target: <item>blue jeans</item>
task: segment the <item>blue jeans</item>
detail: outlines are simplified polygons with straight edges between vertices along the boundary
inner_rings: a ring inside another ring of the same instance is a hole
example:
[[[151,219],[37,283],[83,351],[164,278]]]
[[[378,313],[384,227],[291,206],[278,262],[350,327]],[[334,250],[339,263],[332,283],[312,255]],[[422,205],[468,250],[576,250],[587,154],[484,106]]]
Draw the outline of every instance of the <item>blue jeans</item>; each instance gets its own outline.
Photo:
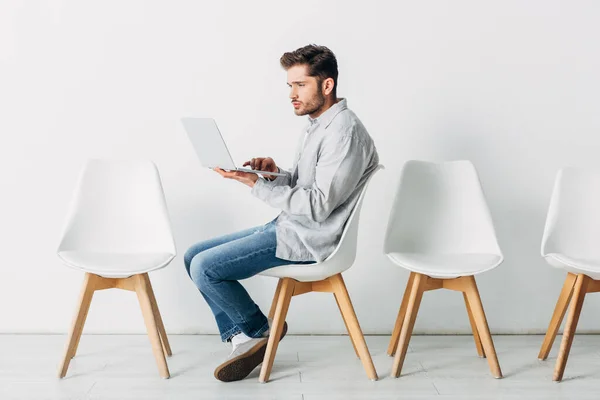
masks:
[[[214,315],[223,341],[227,341],[233,336],[241,332],[252,338],[260,338],[269,327],[267,319],[238,280],[246,279],[273,267],[292,264],[310,264],[315,262],[300,262],[281,259],[275,256],[277,239],[274,220],[264,225],[200,242],[190,247],[184,256],[184,263],[188,274],[210,307]]]

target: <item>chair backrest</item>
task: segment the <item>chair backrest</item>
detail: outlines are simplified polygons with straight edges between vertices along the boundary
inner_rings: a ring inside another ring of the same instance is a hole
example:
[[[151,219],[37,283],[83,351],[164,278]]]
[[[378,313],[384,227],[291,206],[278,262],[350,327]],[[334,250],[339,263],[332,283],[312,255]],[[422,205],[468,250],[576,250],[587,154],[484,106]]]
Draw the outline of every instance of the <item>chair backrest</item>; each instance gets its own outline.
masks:
[[[411,160],[404,164],[388,223],[384,247],[384,253],[463,254],[493,254],[502,256],[497,240],[492,220],[475,167],[471,162],[465,160],[439,163]]]
[[[355,260],[356,256],[358,229],[358,223],[363,200],[368,186],[375,173],[381,169],[384,169],[384,166],[380,164],[370,174],[365,182],[358,199],[349,217],[344,226],[344,228],[338,244],[333,252],[322,263],[326,262],[329,264],[334,262],[347,268],[351,266]]]
[[[600,259],[600,170],[567,167],[560,170],[557,174],[547,216],[542,242],[541,251],[543,257],[551,253],[563,254],[570,257],[582,259]]]
[[[157,167],[152,161],[93,159],[88,161],[81,171],[77,187],[69,211],[58,251],[82,251],[108,253],[166,252],[175,255],[175,247],[161,181]]]

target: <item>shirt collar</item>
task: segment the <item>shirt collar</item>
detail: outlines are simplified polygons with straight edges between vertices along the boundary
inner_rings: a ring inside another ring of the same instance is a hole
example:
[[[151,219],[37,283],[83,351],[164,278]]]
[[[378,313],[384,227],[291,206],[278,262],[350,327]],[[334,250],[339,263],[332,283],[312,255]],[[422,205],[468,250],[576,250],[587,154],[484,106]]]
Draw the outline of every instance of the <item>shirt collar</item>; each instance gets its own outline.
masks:
[[[347,108],[347,101],[345,98],[341,98],[338,102],[333,105],[323,113],[319,117],[315,118],[308,117],[311,127],[315,124],[323,125],[326,129],[335,117],[339,113]]]

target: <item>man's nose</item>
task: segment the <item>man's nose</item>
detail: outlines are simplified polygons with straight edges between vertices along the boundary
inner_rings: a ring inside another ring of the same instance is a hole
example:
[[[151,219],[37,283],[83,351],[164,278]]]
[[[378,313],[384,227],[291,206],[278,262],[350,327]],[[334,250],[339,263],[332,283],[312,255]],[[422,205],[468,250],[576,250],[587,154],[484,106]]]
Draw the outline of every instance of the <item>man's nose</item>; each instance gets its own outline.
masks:
[[[293,100],[297,98],[298,96],[295,89],[293,88],[291,89],[290,90],[289,98]]]

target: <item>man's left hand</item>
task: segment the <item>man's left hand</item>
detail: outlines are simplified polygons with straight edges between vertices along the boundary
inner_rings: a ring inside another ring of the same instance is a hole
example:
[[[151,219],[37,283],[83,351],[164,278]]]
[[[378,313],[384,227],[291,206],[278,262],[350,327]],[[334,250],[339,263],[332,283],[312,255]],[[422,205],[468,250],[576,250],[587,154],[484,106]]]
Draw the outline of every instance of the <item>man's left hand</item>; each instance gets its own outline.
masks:
[[[250,187],[253,187],[258,179],[259,179],[257,174],[238,171],[226,171],[222,169],[217,167],[218,168],[214,168],[215,171],[225,178],[233,179],[245,184]]]

